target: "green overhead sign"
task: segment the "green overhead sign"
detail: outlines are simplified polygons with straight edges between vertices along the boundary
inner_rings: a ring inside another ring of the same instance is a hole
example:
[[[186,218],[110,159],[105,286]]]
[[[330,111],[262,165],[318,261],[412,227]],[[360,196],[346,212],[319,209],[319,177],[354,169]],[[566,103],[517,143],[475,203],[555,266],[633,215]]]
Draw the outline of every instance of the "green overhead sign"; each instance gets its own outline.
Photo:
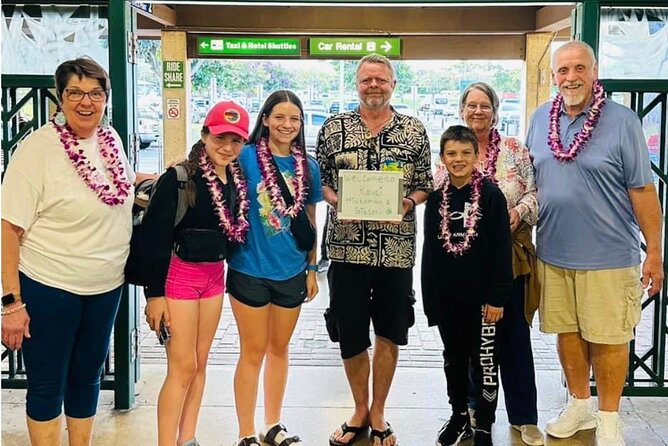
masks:
[[[301,46],[300,39],[290,38],[248,38],[226,37],[198,37],[198,54],[203,55],[231,55],[254,56],[300,56]]]
[[[309,38],[309,54],[313,56],[362,56],[371,53],[376,53],[392,57],[399,57],[401,54],[401,38]]]

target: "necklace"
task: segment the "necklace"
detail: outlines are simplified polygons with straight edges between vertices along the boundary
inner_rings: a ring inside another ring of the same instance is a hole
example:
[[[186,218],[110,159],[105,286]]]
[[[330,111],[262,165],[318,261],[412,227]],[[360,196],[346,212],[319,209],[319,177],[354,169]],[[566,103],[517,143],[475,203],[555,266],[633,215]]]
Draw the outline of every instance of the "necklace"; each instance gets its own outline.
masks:
[[[58,125],[52,117],[51,122],[58,135],[66,153],[77,173],[84,182],[97,196],[102,202],[110,206],[122,205],[129,194],[131,186],[122,163],[119,150],[115,144],[115,139],[111,130],[98,127],[96,131],[98,149],[108,174],[111,179],[111,183],[90,161],[85,155],[83,149],[79,148],[79,139],[68,124]]]
[[[306,158],[302,150],[301,151],[295,143],[291,144],[290,150],[295,162],[295,173],[292,179],[293,189],[293,205],[287,206],[278,183],[277,175],[282,175],[275,167],[271,160],[272,154],[266,138],[261,138],[256,147],[257,159],[258,164],[265,187],[269,194],[273,207],[283,216],[296,217],[304,206],[307,192],[307,188],[305,176],[306,166]]]
[[[575,136],[573,141],[569,147],[568,151],[565,151],[560,138],[560,128],[559,117],[563,102],[563,96],[558,93],[553,101],[549,114],[549,120],[548,143],[552,152],[554,157],[558,160],[568,162],[573,161],[591,138],[592,132],[596,126],[600,117],[601,111],[605,103],[605,95],[601,82],[596,80],[593,85],[593,95],[587,115],[586,119],[581,130]]]
[[[249,201],[247,193],[247,184],[236,159],[229,164],[229,169],[232,175],[232,180],[236,191],[236,195],[238,202],[236,217],[233,217],[229,207],[225,201],[221,184],[218,180],[212,164],[206,154],[206,150],[203,148],[200,153],[199,160],[199,166],[202,171],[202,177],[206,181],[211,198],[214,205],[214,210],[218,217],[220,227],[227,236],[229,240],[240,243],[244,243],[249,226],[247,218],[249,206]]]
[[[487,157],[483,167],[482,165],[482,174],[495,183],[497,182],[495,177],[497,169],[497,162],[500,151],[500,144],[501,138],[497,128],[491,128],[489,136],[489,141],[486,149],[487,153]]]
[[[470,249],[471,244],[477,235],[476,228],[481,215],[480,202],[483,178],[483,174],[474,168],[472,175],[471,184],[471,205],[467,217],[464,222],[465,235],[464,240],[455,244],[452,241],[452,234],[450,230],[450,216],[448,204],[451,199],[451,194],[449,187],[451,183],[449,175],[445,175],[442,185],[442,197],[439,212],[441,216],[441,223],[438,238],[443,240],[443,246],[446,251],[456,256],[461,256]]]

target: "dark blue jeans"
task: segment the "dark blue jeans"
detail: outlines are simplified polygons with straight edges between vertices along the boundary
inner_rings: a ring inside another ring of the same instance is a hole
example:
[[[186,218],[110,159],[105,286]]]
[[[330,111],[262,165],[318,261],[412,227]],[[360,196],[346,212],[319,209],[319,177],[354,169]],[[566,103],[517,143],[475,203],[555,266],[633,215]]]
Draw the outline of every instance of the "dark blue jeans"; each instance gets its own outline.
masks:
[[[537,424],[537,397],[535,373],[529,326],[524,315],[525,276],[520,276],[514,280],[511,300],[504,306],[503,329],[498,337],[500,374],[509,422],[514,425]],[[468,405],[475,409],[475,403],[470,396]],[[472,384],[477,381],[473,378],[475,370],[470,370]]]
[[[28,416],[37,421],[47,421],[60,416],[64,402],[66,416],[76,418],[87,418],[95,415],[96,411],[104,362],[109,348],[111,332],[120,301],[121,287],[102,294],[86,296],[77,295],[63,290],[47,286],[29,278],[21,273],[20,278],[22,296],[30,317],[30,338],[24,339],[22,348],[28,382],[26,411]]]

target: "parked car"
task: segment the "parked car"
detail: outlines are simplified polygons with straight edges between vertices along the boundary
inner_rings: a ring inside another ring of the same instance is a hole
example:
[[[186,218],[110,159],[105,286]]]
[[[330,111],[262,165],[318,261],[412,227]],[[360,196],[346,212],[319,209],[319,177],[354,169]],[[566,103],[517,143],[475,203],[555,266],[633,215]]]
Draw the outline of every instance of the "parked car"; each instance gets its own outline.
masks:
[[[307,152],[313,154],[317,143],[317,136],[321,126],[329,116],[325,113],[317,111],[305,110],[304,113],[304,129]]]
[[[350,101],[346,102],[345,107],[343,111],[351,111],[356,109],[359,105],[359,101]],[[330,114],[334,114],[339,113],[340,109],[340,104],[338,101],[334,101],[330,106],[329,110]]]
[[[151,117],[147,116],[140,115],[138,124],[140,149],[144,149],[148,148],[151,144],[160,139],[160,121]]]
[[[504,99],[501,103],[499,109],[499,124],[501,132],[512,136],[516,136],[519,130],[521,106],[519,99]]]
[[[414,115],[413,110],[411,107],[405,104],[392,104],[392,106],[396,112],[400,114],[412,116]]]
[[[447,117],[456,115],[456,104],[451,104],[448,98],[444,96],[435,96],[433,100],[433,105],[431,106],[431,110],[434,115]]]

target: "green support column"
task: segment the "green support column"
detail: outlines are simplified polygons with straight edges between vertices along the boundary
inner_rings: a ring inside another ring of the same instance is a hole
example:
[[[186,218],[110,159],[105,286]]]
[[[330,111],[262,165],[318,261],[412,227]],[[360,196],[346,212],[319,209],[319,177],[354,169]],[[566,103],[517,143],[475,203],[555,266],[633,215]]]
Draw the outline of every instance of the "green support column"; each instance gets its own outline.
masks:
[[[581,14],[579,18],[580,23],[578,27],[581,31],[580,38],[579,40],[589,44],[594,50],[595,54],[598,56],[599,33],[600,27],[600,11],[601,5],[599,0],[584,0],[581,6]]]
[[[134,100],[135,96],[134,66],[128,62],[129,43],[132,39],[131,32],[135,30],[133,12],[128,1],[109,0],[109,63],[112,88],[112,123],[123,141],[126,153],[130,150],[135,127]],[[126,284],[123,290],[121,302],[114,329],[114,392],[115,410],[130,410],[135,404],[135,384],[138,378],[138,325],[137,320],[138,308],[136,290],[129,290]]]

